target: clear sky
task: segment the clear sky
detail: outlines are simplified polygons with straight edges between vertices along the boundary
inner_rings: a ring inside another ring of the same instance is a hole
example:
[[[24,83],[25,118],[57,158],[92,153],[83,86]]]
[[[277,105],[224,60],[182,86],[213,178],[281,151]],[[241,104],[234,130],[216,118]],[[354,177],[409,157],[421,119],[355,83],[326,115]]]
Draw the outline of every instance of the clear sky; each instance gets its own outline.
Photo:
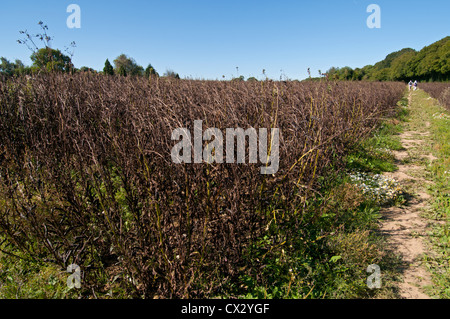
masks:
[[[146,1],[130,0],[125,1],[107,0],[7,0],[0,4],[0,55],[13,61],[17,58],[30,65],[30,50],[16,42],[20,37],[19,30],[27,30],[31,33],[37,33],[39,29],[37,22],[41,20],[49,26],[49,34],[55,38],[51,47],[62,49],[73,41],[77,44],[73,61],[76,67],[88,66],[101,71],[107,58],[112,62],[121,53],[127,54],[144,67],[151,63],[160,74],[171,68],[183,77],[211,79],[221,79],[224,74],[227,79],[239,75],[261,78],[263,68],[270,78],[278,79],[282,74],[291,79],[303,79],[307,77],[307,69],[311,68],[312,76],[318,76],[318,70],[325,71],[332,66],[360,67],[380,61],[389,53],[408,47],[418,50],[450,34],[450,1],[446,0],[318,0],[310,1],[294,0],[290,1],[244,0],[183,0]],[[367,25],[367,6],[372,3],[381,6],[381,29],[370,29]],[[67,8],[72,3],[81,6],[81,28],[68,29],[66,22],[68,17]]]

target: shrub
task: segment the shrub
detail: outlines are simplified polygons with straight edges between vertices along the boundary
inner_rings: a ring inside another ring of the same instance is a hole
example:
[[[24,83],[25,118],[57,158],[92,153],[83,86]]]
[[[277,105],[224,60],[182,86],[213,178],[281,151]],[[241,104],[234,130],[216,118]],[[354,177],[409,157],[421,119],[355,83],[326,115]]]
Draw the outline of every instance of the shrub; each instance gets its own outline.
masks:
[[[438,100],[445,107],[449,110],[450,110],[450,83],[440,82],[434,82],[432,83],[425,83],[421,84],[421,87],[434,98]]]
[[[207,297],[223,293],[230,284],[240,280],[248,261],[244,257],[255,243],[260,242],[268,252],[282,241],[297,240],[298,230],[313,225],[321,210],[311,212],[306,203],[314,197],[331,164],[337,169],[344,167],[344,157],[352,147],[379,125],[381,118],[392,113],[404,90],[402,83],[323,83],[219,81],[158,80],[130,77],[105,77],[97,74],[82,73],[78,74],[42,74],[28,78],[0,79],[0,194],[6,201],[0,207],[0,230],[17,249],[34,258],[51,262],[65,269],[74,262],[83,268],[83,289],[87,295],[94,289],[102,292],[111,281],[119,284],[133,296],[149,298]],[[171,160],[171,133],[176,127],[192,129],[194,120],[203,120],[204,126],[219,128],[281,128],[280,167],[277,175],[260,175],[260,164],[174,164]],[[261,242],[276,223],[278,233]],[[261,275],[263,268],[255,268]]]

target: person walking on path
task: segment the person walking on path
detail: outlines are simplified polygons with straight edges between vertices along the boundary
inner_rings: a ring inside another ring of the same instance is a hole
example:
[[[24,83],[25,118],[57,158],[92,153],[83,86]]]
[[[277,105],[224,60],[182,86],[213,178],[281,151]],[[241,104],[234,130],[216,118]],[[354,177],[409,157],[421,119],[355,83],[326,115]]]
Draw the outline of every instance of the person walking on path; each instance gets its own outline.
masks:
[[[418,82],[416,80],[414,83],[414,91],[417,90],[418,86]]]
[[[412,80],[410,80],[409,85],[409,90],[411,91],[413,84]]]

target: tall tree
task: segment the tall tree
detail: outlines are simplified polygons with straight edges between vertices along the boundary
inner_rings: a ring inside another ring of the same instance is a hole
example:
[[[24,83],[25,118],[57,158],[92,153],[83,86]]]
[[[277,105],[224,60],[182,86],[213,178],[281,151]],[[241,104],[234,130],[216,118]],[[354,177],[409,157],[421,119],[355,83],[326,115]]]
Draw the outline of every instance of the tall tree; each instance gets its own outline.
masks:
[[[388,55],[384,60],[379,62],[374,65],[369,65],[358,70],[357,75],[355,69],[351,78],[374,81],[385,81],[400,80],[407,81],[411,80],[428,81],[446,81],[450,80],[450,35],[426,47],[419,51],[409,48],[394,52]],[[348,75],[351,73],[351,69],[341,68],[333,68],[329,69],[329,74],[332,75],[331,79],[338,80],[349,79]]]
[[[109,75],[114,75],[114,69],[112,65],[111,64],[108,59],[105,61],[105,65],[103,70],[104,74]]]
[[[181,79],[180,78],[179,74],[172,70],[167,70],[164,74],[165,78],[166,77],[177,79]]]
[[[145,73],[145,77],[147,77],[147,78],[153,75],[158,76],[160,75],[156,72],[156,71],[150,63],[145,70],[144,75]]]
[[[127,77],[125,76],[127,76],[127,72],[125,67],[122,64],[117,71],[118,75],[123,76]]]
[[[71,61],[71,58],[63,54],[60,50],[52,49],[48,47],[44,48],[38,50],[31,55],[31,59],[33,63],[33,67],[40,70],[55,71],[69,72],[73,69],[73,65]]]
[[[68,55],[63,54],[60,50],[52,49],[50,44],[53,39],[47,32],[49,27],[40,20],[38,24],[41,28],[41,33],[35,34],[30,34],[27,30],[18,32],[23,35],[22,39],[17,40],[18,43],[26,45],[31,52],[32,50],[31,60],[33,61],[32,70],[60,71],[67,72],[74,70],[74,66],[72,63],[73,52],[69,52],[69,48],[64,49]],[[42,43],[44,47],[40,49],[34,40],[39,39]],[[27,71],[24,66],[19,64],[17,68],[23,71]],[[75,41],[70,44],[72,48],[76,47]]]
[[[14,63],[12,63],[7,59],[3,57],[1,57],[0,60],[1,61],[0,66],[0,73],[2,73],[8,75],[13,75],[15,70],[15,66]]]
[[[29,67],[25,66],[21,60],[17,59],[16,59],[14,63],[3,57],[1,57],[0,60],[0,73],[5,74],[10,76],[15,75],[21,75],[31,73],[31,71]]]
[[[115,71],[119,71],[122,66],[125,70],[127,75],[129,75],[138,76],[143,75],[144,71],[143,67],[137,64],[135,60],[131,58],[124,54],[119,55],[114,61],[115,67]]]

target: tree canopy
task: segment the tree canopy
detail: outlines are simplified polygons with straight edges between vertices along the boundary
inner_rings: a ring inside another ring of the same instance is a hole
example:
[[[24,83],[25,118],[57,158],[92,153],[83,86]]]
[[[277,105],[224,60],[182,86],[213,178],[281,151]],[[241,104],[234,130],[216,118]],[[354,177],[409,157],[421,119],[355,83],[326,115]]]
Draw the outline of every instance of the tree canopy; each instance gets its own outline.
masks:
[[[119,71],[122,73],[121,69],[122,67],[125,71],[126,75],[130,75],[135,76],[143,75],[144,71],[144,68],[136,63],[136,61],[132,58],[124,54],[119,55],[114,61],[115,69],[116,72],[120,74]]]
[[[108,59],[105,61],[105,65],[103,70],[104,74],[110,75],[114,75],[114,69]]]
[[[69,72],[73,69],[73,65],[69,56],[62,54],[60,50],[50,48],[46,47],[47,48],[42,48],[38,50],[31,55],[31,59],[33,63],[32,67],[40,70],[55,71]]]
[[[181,79],[180,78],[179,74],[174,71],[169,69],[170,70],[166,70],[166,72],[164,74],[165,78],[166,77],[177,79]]]
[[[369,65],[362,68],[353,69],[349,67],[339,68],[333,67],[328,70],[328,78],[336,80],[358,80],[381,81],[407,81],[411,80],[428,81],[446,81],[450,80],[450,36],[423,48],[420,52],[410,48],[406,48],[389,54],[384,60],[379,62],[374,65]]]
[[[25,68],[24,64],[19,60],[14,61],[16,62],[11,62],[7,59],[5,57],[1,57],[0,60],[0,73],[12,76],[12,75],[24,73],[25,69]]]
[[[159,75],[151,64],[149,64],[145,70],[145,75],[147,78],[154,75],[155,76],[159,76]]]

